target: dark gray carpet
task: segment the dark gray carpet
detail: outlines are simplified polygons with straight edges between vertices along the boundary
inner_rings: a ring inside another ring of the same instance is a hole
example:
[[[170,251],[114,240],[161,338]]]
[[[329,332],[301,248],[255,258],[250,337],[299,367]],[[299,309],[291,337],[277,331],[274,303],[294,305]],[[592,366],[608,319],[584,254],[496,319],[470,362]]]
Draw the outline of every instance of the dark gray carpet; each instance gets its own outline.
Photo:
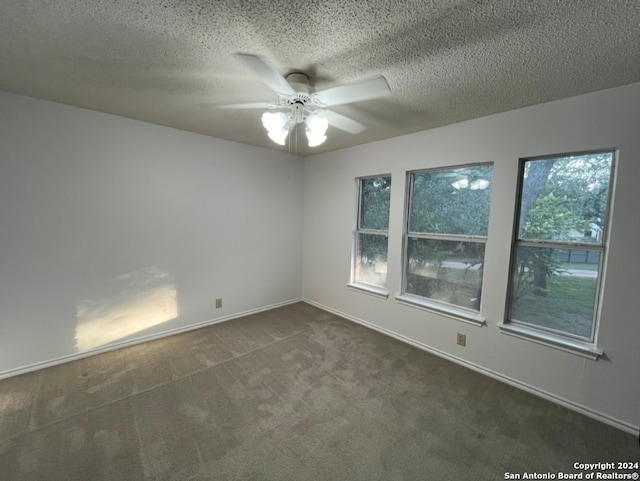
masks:
[[[214,326],[0,381],[0,480],[95,481],[106,480],[296,480],[505,480],[505,473],[545,472],[574,472],[574,462],[638,461],[638,441],[635,437],[303,303],[299,303]]]

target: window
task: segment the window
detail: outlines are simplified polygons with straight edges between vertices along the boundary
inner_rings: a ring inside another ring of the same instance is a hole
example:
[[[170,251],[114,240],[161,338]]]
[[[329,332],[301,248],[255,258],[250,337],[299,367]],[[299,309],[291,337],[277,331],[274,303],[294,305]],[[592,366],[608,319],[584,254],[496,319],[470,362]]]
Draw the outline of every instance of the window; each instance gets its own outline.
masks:
[[[358,200],[353,253],[352,280],[350,286],[372,291],[374,293],[386,293],[387,269],[388,236],[391,181],[391,175],[370,177],[356,179],[357,183],[357,196]],[[366,286],[372,286],[380,289],[367,289]]]
[[[417,171],[408,173],[408,193],[404,248],[403,290],[399,300],[411,302],[423,307],[450,310],[450,307],[463,308],[462,317],[469,317],[469,313],[480,311],[485,246],[487,237],[493,167],[490,163],[465,166]]]
[[[590,343],[594,342],[604,256],[614,153],[609,151],[522,160],[520,174],[519,205],[511,271],[508,317],[512,324],[529,328],[547,338],[564,338]]]

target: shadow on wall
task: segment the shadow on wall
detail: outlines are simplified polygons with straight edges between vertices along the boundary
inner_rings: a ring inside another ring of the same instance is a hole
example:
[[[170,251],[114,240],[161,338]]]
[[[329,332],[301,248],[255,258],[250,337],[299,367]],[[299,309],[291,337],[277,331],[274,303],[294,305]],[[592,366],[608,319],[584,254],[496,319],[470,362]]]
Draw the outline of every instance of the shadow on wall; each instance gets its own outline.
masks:
[[[156,265],[109,278],[100,289],[90,293],[86,298],[80,299],[76,302],[76,314],[75,345],[77,352],[83,352],[112,343],[149,328],[175,319],[178,315],[176,286],[169,272],[163,268]]]

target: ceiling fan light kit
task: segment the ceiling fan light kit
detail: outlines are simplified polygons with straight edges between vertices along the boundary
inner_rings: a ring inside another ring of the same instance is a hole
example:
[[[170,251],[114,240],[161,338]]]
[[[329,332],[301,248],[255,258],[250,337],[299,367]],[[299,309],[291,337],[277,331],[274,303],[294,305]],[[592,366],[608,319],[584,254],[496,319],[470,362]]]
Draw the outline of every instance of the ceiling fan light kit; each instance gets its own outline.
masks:
[[[314,147],[322,144],[327,139],[326,132],[330,125],[351,134],[358,134],[364,130],[365,126],[354,120],[325,108],[331,106],[374,99],[388,95],[392,92],[383,76],[350,84],[338,86],[312,93],[307,75],[298,72],[292,73],[284,77],[260,57],[247,54],[236,54],[237,58],[243,62],[260,80],[278,95],[278,102],[271,102],[227,105],[222,108],[261,108],[282,110],[278,112],[264,112],[261,117],[262,123],[270,139],[280,145],[285,145],[288,135],[297,124],[304,123],[309,146]]]
[[[311,148],[317,146],[323,143],[327,138],[325,134],[328,128],[329,122],[325,117],[321,117],[320,114],[313,114],[305,119],[306,129],[306,135],[308,140],[308,144]]]
[[[285,145],[287,136],[296,125],[303,122],[305,123],[305,130],[309,146],[314,147],[323,143],[326,139],[326,133],[329,123],[327,119],[319,112],[306,108],[300,104],[294,104],[289,107],[289,112],[264,112],[261,119],[264,127],[267,131],[269,138],[279,145]]]
[[[285,145],[286,138],[289,132],[290,126],[290,119],[282,112],[265,112],[262,116],[262,123],[265,129],[267,130],[269,138],[279,145]]]

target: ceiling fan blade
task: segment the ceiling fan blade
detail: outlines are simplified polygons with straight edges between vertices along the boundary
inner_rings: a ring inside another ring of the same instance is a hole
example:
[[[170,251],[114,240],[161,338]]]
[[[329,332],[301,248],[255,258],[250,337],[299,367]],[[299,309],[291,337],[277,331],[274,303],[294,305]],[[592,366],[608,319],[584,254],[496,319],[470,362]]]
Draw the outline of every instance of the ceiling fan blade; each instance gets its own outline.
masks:
[[[327,106],[337,105],[362,101],[382,97],[390,94],[391,91],[386,80],[382,75],[374,78],[353,83],[334,87],[314,93],[314,96]]]
[[[328,110],[323,111],[324,117],[328,120],[329,124],[338,129],[354,135],[360,133],[366,129],[365,125],[341,114]]]
[[[286,94],[293,94],[295,91],[282,75],[260,57],[249,54],[236,53],[235,56],[245,64],[258,78],[262,82],[277,93]]]
[[[227,104],[223,104],[213,105],[213,107],[223,109],[273,109],[281,107],[279,104],[272,102],[256,102],[254,103],[247,103]]]

